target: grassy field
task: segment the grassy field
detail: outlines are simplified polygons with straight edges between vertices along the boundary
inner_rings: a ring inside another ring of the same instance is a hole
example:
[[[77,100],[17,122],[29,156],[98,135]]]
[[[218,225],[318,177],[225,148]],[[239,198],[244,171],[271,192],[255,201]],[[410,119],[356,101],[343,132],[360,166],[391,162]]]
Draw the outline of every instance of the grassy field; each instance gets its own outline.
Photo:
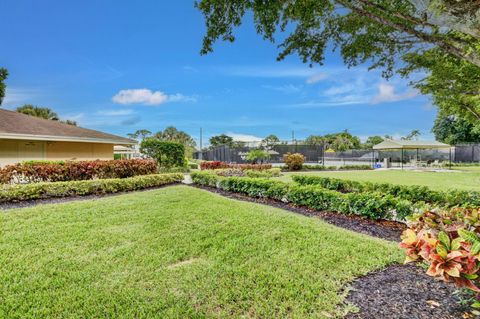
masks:
[[[470,167],[468,168],[456,168],[456,172],[419,172],[404,170],[385,170],[363,171],[333,171],[297,172],[285,173],[279,179],[285,181],[291,181],[291,175],[297,174],[322,176],[361,181],[382,182],[409,185],[423,185],[438,190],[456,189],[469,190],[475,190],[480,191],[480,168],[476,167]]]
[[[227,199],[205,191],[183,186],[176,186],[158,190],[129,194],[103,199],[40,206],[1,213],[0,257],[2,293],[0,297],[0,318],[107,318],[140,318],[269,317],[313,317],[324,318],[344,312],[349,307],[342,304],[343,296],[340,290],[354,278],[393,262],[400,262],[403,258],[396,244],[334,227],[317,219],[305,217],[270,207]]]

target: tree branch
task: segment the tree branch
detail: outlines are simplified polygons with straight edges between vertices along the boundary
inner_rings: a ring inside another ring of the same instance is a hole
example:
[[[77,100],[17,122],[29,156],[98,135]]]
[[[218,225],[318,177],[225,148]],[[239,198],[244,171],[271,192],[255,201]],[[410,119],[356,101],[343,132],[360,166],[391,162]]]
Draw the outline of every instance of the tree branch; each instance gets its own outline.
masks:
[[[417,30],[408,26],[391,21],[372,12],[368,11],[363,8],[355,6],[347,1],[341,0],[334,0],[336,1],[345,7],[376,22],[393,28],[400,31],[413,35],[422,40],[426,42],[434,44],[441,48],[447,52],[459,58],[467,61],[479,67],[480,67],[480,56],[473,54],[467,54],[457,47],[448,43],[443,40],[426,33]]]

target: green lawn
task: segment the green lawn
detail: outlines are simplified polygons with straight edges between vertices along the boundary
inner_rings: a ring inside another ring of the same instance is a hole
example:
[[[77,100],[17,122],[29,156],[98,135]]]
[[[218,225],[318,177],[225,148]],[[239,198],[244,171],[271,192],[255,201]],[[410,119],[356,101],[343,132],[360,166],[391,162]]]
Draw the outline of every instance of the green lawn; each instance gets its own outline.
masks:
[[[403,258],[396,244],[334,227],[314,218],[309,218],[266,206],[227,199],[211,193],[185,186],[175,186],[157,190],[123,195],[103,199],[40,206],[1,213],[0,260],[1,270],[0,318],[129,318],[280,317],[313,317],[324,318],[344,312],[348,307],[342,304],[343,296],[340,290],[354,278],[393,262],[400,262]]]
[[[418,172],[406,170],[383,170],[361,171],[324,171],[302,172],[294,172],[284,173],[279,179],[285,181],[291,181],[291,175],[296,174],[322,176],[361,181],[382,182],[409,185],[423,185],[438,190],[445,190],[455,188],[465,190],[475,190],[480,191],[480,168],[474,167],[468,168],[456,168],[457,172]]]

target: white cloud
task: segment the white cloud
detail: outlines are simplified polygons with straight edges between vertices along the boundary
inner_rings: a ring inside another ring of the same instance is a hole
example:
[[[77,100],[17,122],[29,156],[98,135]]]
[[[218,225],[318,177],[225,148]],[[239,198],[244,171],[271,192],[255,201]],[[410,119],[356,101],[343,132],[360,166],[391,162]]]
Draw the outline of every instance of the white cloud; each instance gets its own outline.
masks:
[[[105,110],[99,111],[96,113],[100,115],[111,116],[119,116],[130,115],[134,113],[134,111],[130,109],[125,109],[123,110]]]
[[[39,92],[38,91],[34,89],[22,88],[17,88],[7,87],[5,96],[3,100],[3,105],[8,106],[29,103],[31,103],[33,99],[39,96]]]
[[[234,76],[252,77],[271,78],[275,78],[294,77],[307,78],[316,76],[319,72],[312,68],[304,67],[287,67],[280,65],[270,67],[266,66],[239,66],[224,68],[221,71],[227,74]]]
[[[304,86],[299,85],[288,84],[284,85],[278,86],[266,85],[262,86],[267,89],[273,90],[288,94],[297,93],[301,91],[303,87]]]
[[[154,91],[147,89],[128,89],[119,91],[116,95],[112,97],[112,101],[119,104],[125,104],[123,105],[132,104],[159,105],[164,103],[171,102],[194,102],[197,100],[193,97],[189,97],[178,93],[173,95],[168,95],[163,92],[159,91]]]
[[[182,94],[178,93],[177,94],[171,95],[168,96],[168,101],[171,102],[195,102],[197,101],[196,97],[190,96],[186,96]]]
[[[317,73],[309,77],[306,81],[307,84],[313,84],[323,80],[327,78],[329,76],[325,73]]]
[[[384,83],[380,83],[378,87],[378,93],[372,98],[371,103],[376,104],[386,102],[394,102],[411,99],[417,96],[418,92],[414,90],[409,90],[403,93],[395,93],[395,87],[392,85]]]
[[[228,132],[225,134],[233,138],[234,141],[251,142],[255,142],[262,141],[262,138],[257,136],[246,134],[238,133]]]

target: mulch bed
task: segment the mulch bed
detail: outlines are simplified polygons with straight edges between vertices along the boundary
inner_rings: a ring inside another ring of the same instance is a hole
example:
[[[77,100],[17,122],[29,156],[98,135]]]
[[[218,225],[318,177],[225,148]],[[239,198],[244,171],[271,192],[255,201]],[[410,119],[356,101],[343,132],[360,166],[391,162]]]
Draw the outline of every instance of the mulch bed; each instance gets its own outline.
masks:
[[[7,210],[11,209],[20,208],[30,207],[42,204],[46,204],[63,203],[75,201],[91,200],[108,197],[117,196],[134,192],[141,192],[158,189],[171,186],[181,184],[179,183],[173,183],[160,186],[147,188],[139,190],[135,190],[124,192],[110,193],[98,194],[94,194],[83,196],[74,196],[54,198],[39,199],[23,201],[0,203],[0,210]]]
[[[469,311],[469,305],[459,305],[457,297],[452,293],[456,290],[453,284],[447,284],[429,277],[422,268],[412,265],[393,265],[383,270],[371,273],[354,281],[351,286],[352,290],[347,298],[347,302],[352,303],[359,308],[359,312],[347,315],[345,319],[383,319],[387,318],[404,319],[434,319],[475,318]]]
[[[384,239],[399,242],[401,233],[407,227],[403,223],[384,220],[375,221],[366,219],[356,216],[351,216],[330,212],[318,211],[304,207],[300,207],[270,199],[262,198],[252,198],[242,194],[234,193],[210,187],[200,186],[192,184],[191,186],[207,190],[229,198],[272,206],[300,214],[310,217],[317,217],[331,224],[357,232]]]

